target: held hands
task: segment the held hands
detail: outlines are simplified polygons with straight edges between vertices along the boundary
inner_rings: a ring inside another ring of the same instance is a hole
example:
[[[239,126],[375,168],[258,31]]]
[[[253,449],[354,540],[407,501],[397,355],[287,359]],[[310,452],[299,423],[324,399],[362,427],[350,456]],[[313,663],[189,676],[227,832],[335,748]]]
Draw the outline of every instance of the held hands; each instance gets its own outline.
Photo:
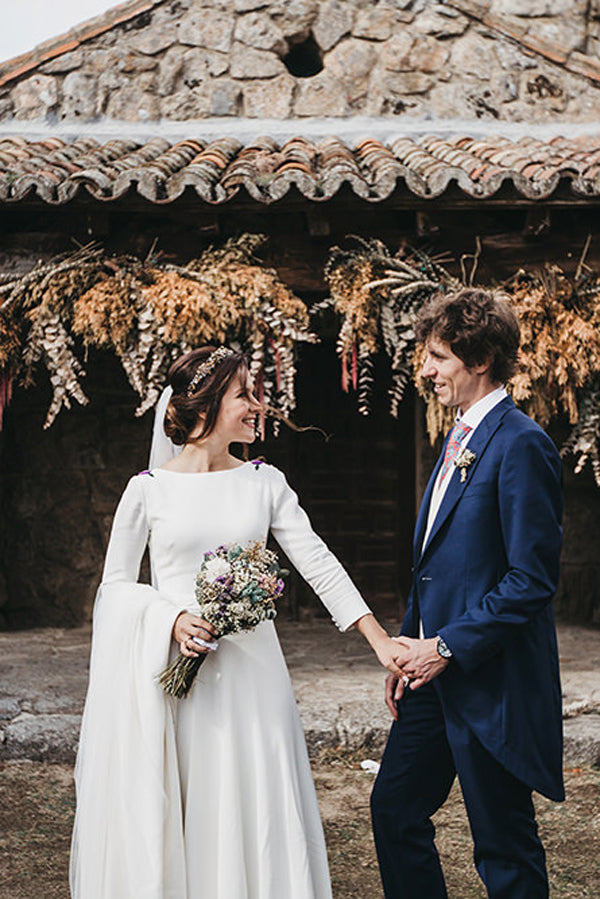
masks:
[[[402,678],[405,674],[398,657],[401,655],[399,648],[395,640],[387,635],[380,637],[376,642],[371,645],[380,663],[391,672],[390,676],[396,679],[400,678],[399,683],[402,683]]]
[[[218,634],[212,625],[200,617],[187,612],[181,612],[175,622],[172,632],[173,639],[179,644],[181,654],[189,658],[195,658],[204,653],[211,651],[209,647],[201,645],[193,641],[194,636],[209,643],[217,640]]]
[[[398,637],[391,640],[397,647],[401,647],[400,651],[396,650],[396,662],[402,669],[404,676],[398,677],[394,672],[387,676],[385,684],[385,702],[395,721],[398,717],[396,703],[402,696],[406,688],[414,690],[429,682],[443,672],[449,663],[448,659],[441,658],[437,650],[437,637],[426,639],[417,639],[405,637]]]
[[[402,654],[402,650],[379,623],[372,613],[368,613],[357,620],[354,625],[365,638],[375,653],[380,663],[397,677],[402,677],[404,673],[396,662],[396,657]]]

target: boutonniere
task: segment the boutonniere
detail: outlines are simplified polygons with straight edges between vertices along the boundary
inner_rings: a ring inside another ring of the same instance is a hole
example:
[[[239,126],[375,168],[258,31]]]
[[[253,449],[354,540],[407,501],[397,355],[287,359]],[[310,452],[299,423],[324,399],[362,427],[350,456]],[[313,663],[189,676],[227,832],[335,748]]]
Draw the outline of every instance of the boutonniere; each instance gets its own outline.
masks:
[[[467,448],[462,448],[454,461],[454,465],[460,470],[460,480],[462,484],[466,479],[468,469],[476,459],[476,454],[472,452]]]

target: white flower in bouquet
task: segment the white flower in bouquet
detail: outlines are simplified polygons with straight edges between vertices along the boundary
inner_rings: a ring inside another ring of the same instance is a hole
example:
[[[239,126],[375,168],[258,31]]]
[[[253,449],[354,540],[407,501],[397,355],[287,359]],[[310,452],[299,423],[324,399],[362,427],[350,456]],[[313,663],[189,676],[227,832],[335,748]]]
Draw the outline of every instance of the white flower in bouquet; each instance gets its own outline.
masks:
[[[262,622],[273,619],[276,615],[275,601],[280,598],[284,588],[283,577],[289,572],[280,568],[276,554],[258,540],[243,547],[237,544],[219,546],[213,551],[205,553],[196,581],[196,595],[199,616],[214,626],[220,637],[252,630]],[[197,672],[207,656],[201,655],[194,659],[181,655],[157,677],[166,694],[180,698],[185,697],[191,687]]]
[[[227,577],[231,572],[231,565],[227,560],[217,557],[215,557],[205,562],[203,566],[203,574],[204,578],[208,583],[213,584],[221,577]]]

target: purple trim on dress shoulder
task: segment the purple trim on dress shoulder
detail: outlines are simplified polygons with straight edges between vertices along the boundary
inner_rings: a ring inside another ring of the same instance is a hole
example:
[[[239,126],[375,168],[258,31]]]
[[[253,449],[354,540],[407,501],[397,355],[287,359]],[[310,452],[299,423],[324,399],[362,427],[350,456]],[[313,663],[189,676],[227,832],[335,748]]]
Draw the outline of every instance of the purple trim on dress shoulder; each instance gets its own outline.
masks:
[[[264,464],[265,464],[266,460],[263,458],[256,458],[258,459],[250,460],[250,462],[255,468],[255,470],[259,470],[260,466]]]
[[[152,471],[150,470],[143,470],[137,473],[140,475],[146,474],[152,477],[154,477],[154,475]]]

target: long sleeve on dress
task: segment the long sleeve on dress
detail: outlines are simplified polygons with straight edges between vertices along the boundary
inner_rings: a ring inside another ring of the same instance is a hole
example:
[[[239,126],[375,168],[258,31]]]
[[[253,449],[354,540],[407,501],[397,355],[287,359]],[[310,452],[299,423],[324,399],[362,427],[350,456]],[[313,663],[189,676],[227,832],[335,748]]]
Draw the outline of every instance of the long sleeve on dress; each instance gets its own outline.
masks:
[[[272,506],[271,532],[278,543],[300,573],[313,589],[330,613],[334,622],[340,630],[345,631],[360,618],[371,611],[342,565],[320,537],[315,532],[305,511],[300,507],[297,495],[288,484],[284,475],[276,469],[272,469],[274,482]]]
[[[105,561],[102,580],[103,585],[122,581],[138,582],[141,560],[148,540],[149,532],[145,501],[139,475],[130,480],[121,498],[115,514]]]
[[[150,475],[137,475],[130,479],[118,505],[114,518],[105,560],[101,588],[118,583],[138,583],[141,561],[148,542],[150,532],[142,479]],[[151,594],[154,602],[162,604],[164,608],[167,622],[186,608],[184,603],[177,609],[157,591],[153,590]]]
[[[83,719],[75,775],[78,802],[72,841],[70,880],[72,899],[127,899],[133,895],[157,899],[185,895],[185,873],[180,809],[177,803],[168,805],[165,796],[178,796],[173,727],[162,690],[155,677],[168,662],[172,627],[180,609],[149,585],[137,583],[141,559],[147,542],[149,530],[141,475],[131,479],[121,499],[114,518],[102,580],[94,607],[93,634],[89,687]],[[162,883],[175,883],[174,892],[164,892]]]

